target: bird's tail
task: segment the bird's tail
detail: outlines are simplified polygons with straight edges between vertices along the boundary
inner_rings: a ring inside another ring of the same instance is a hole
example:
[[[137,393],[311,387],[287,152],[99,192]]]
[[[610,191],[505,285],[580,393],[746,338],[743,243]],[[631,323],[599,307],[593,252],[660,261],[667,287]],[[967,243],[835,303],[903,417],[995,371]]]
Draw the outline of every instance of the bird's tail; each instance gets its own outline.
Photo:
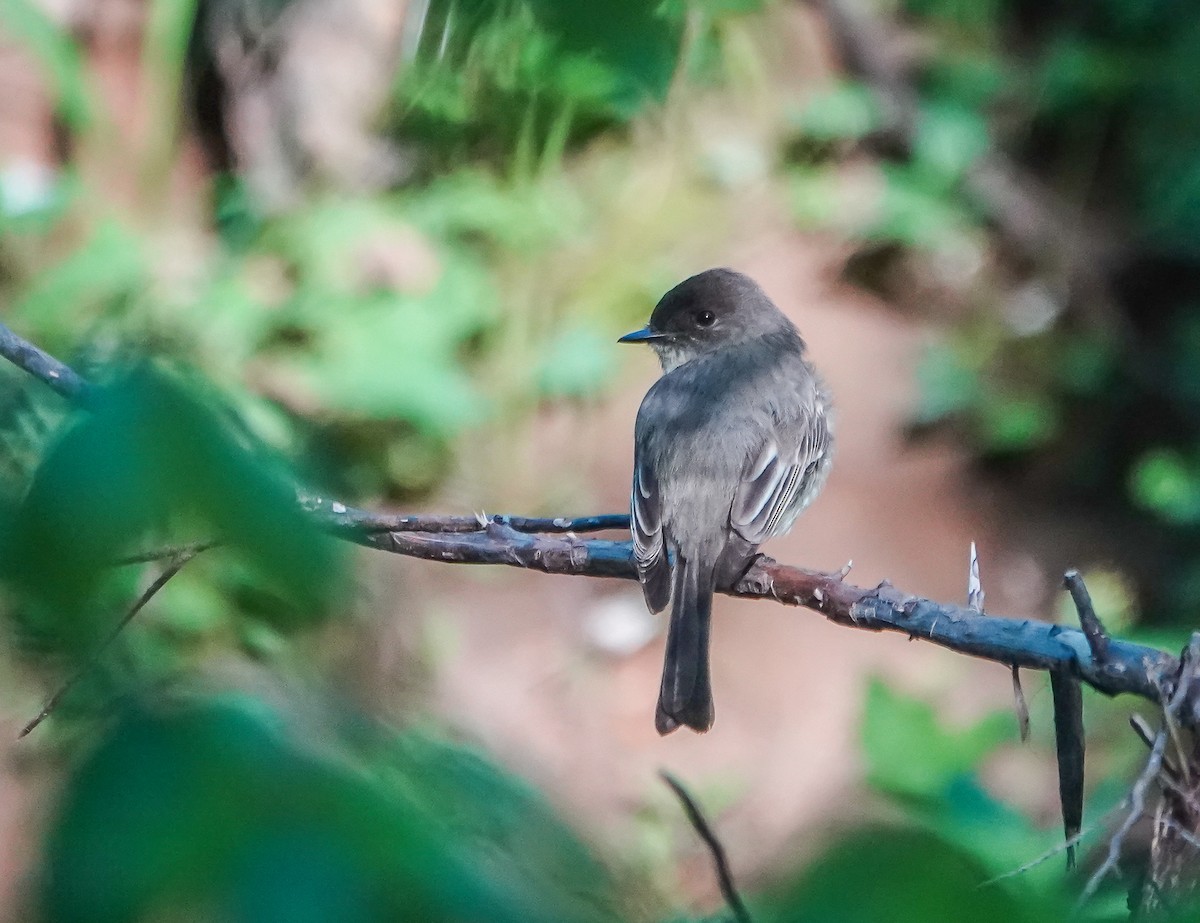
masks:
[[[695,562],[680,555],[673,570],[674,581],[671,612],[660,693],[656,714],[656,728],[661,735],[669,734],[683,724],[699,732],[706,732],[714,722],[714,711],[709,672],[709,645],[712,603],[716,580],[711,568],[703,569]]]

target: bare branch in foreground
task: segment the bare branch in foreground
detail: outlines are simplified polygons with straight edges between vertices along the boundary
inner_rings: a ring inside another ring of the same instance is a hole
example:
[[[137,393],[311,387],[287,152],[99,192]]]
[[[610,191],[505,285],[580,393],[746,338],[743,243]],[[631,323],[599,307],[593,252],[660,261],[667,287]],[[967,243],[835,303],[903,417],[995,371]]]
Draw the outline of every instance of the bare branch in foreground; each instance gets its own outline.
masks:
[[[18,739],[24,738],[49,716],[55,710],[67,693],[77,685],[95,666],[108,648],[132,620],[157,593],[191,560],[212,545],[186,547],[176,555],[134,603],[122,619],[118,622],[80,670],[64,683],[47,701],[40,712],[19,731]]]
[[[5,325],[0,322],[0,355],[45,384],[72,403],[86,406],[91,398],[92,386],[72,369],[42,350],[17,335]]]
[[[896,631],[959,652],[1015,667],[1065,672],[1107,694],[1131,693],[1161,704],[1164,685],[1179,675],[1179,660],[1168,652],[1111,638],[1105,657],[1097,660],[1083,631],[1037,621],[989,617],[960,606],[939,603],[901,592],[888,582],[869,590],[844,582],[844,571],[831,574],[787,566],[761,555],[734,586],[721,591],[745,598],[765,598],[813,609],[839,625],[873,631]],[[384,515],[357,509],[336,501],[303,495],[300,501],[332,535],[367,547],[428,560],[467,564],[503,564],[556,574],[636,579],[630,541],[581,540],[575,532],[627,528],[628,516],[619,514],[572,519],[534,519],[498,516],[422,517]],[[83,379],[0,324],[0,354],[71,399],[87,407],[92,389]],[[1191,695],[1178,717],[1186,727],[1200,727],[1200,695]]]
[[[1178,659],[1167,652],[1113,638],[1105,663],[1095,661],[1082,631],[1038,621],[986,616],[953,604],[943,604],[904,593],[887,583],[869,590],[847,583],[838,575],[784,565],[760,555],[735,586],[722,588],[722,592],[744,598],[764,598],[813,609],[837,624],[862,630],[899,632],[958,652],[1028,669],[1064,671],[1106,694],[1131,693],[1159,703],[1161,681],[1178,673]],[[335,534],[369,547],[411,557],[456,564],[500,564],[565,575],[637,579],[630,543],[522,533],[495,521],[478,531],[464,534],[366,533],[357,530],[352,516],[343,523],[332,520],[326,524]]]
[[[1200,634],[1193,634],[1191,642],[1185,651],[1168,699],[1163,704],[1163,724],[1156,736],[1149,756],[1143,770],[1135,782],[1127,799],[1129,810],[1125,819],[1111,839],[1105,859],[1088,880],[1075,905],[1076,912],[1089,901],[1105,878],[1117,868],[1125,839],[1134,826],[1145,815],[1147,793],[1152,782],[1160,777],[1168,738],[1168,722],[1176,718],[1185,701],[1189,698],[1200,662]]]
[[[300,498],[301,506],[338,529],[352,526],[366,533],[387,532],[411,532],[431,534],[459,534],[476,532],[491,524],[502,525],[523,533],[564,534],[603,531],[628,531],[630,527],[628,514],[609,514],[575,518],[556,517],[546,518],[480,514],[468,516],[382,514],[348,507],[339,501],[302,494]]]
[[[751,917],[735,885],[724,848],[704,816],[695,800],[679,780],[667,771],[661,770],[659,775],[672,790],[679,800],[688,819],[711,853],[720,890],[725,901],[737,923],[751,923]]]
[[[1134,713],[1129,716],[1129,724],[1148,750],[1153,750],[1156,736],[1149,724],[1140,714]],[[1162,765],[1164,776],[1172,781],[1178,781],[1180,777],[1180,772],[1170,758],[1164,754]]]

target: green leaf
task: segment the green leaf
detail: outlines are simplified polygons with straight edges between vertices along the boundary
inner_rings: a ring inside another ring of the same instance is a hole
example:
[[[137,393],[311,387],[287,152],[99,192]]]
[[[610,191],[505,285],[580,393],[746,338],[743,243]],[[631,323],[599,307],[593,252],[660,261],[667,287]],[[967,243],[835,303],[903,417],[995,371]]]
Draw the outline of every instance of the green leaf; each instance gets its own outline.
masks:
[[[1185,525],[1200,522],[1200,470],[1177,450],[1164,448],[1147,450],[1134,464],[1129,477],[1129,490],[1134,503],[1170,523]]]
[[[887,166],[881,169],[885,181],[877,219],[863,234],[869,239],[893,240],[904,245],[931,251],[957,247],[963,236],[974,232],[975,222],[940,181],[932,181],[928,173],[915,167]]]
[[[929,346],[921,356],[916,372],[919,395],[914,417],[918,423],[931,423],[939,421],[976,405],[982,396],[978,370],[965,360],[961,350],[951,345],[940,343]]]
[[[414,733],[390,739],[366,721],[351,724],[312,701],[285,707],[242,693],[156,692],[152,701],[123,706],[101,741],[69,772],[49,823],[39,884],[40,918],[65,923],[128,923],[157,918],[205,917],[243,923],[617,923],[617,893],[610,876],[535,792],[475,753]],[[275,701],[296,703],[305,691],[291,686]]]
[[[997,452],[1011,452],[1026,451],[1050,441],[1058,432],[1060,420],[1057,408],[1048,397],[1041,395],[1018,397],[992,394],[979,405],[979,436],[987,449]]]
[[[882,116],[875,97],[869,88],[862,84],[850,82],[842,82],[808,100],[795,119],[796,128],[806,137],[818,141],[858,140],[878,129],[882,123]]]
[[[971,773],[978,761],[997,745],[1014,737],[1014,722],[1009,714],[995,713],[966,728],[949,730],[941,724],[932,705],[894,691],[876,677],[869,684],[862,732],[868,779],[872,785],[886,792],[911,798],[935,798],[944,794],[959,776]]]
[[[116,221],[105,221],[98,225],[90,238],[62,261],[48,268],[38,276],[14,305],[14,317],[48,332],[53,341],[76,341],[80,326],[109,309],[119,300],[131,297],[144,289],[148,269],[144,256],[143,241]]]
[[[378,310],[326,330],[311,352],[289,364],[303,375],[308,386],[329,410],[362,418],[405,420],[427,433],[448,434],[482,418],[485,404],[459,363],[456,354],[461,332],[452,312],[438,313],[433,300],[426,302],[396,299],[380,305]]]
[[[770,923],[790,923],[799,919],[809,923],[930,923],[934,921],[971,921],[975,923],[1020,923],[1024,921],[1063,919],[1066,907],[1054,891],[1033,902],[1020,901],[1003,886],[980,887],[992,875],[970,852],[945,841],[934,833],[919,830],[875,827],[844,835],[831,845],[794,883],[778,889],[755,910],[755,918]]]
[[[841,219],[844,213],[844,195],[838,173],[832,169],[818,168],[795,168],[789,172],[789,189],[792,212],[796,220],[802,227],[811,228],[842,227]]]
[[[77,131],[86,127],[91,119],[96,104],[92,91],[93,84],[84,67],[77,43],[51,20],[37,3],[26,0],[0,0],[0,22],[9,36],[18,40],[30,51],[40,67],[46,72],[56,97],[56,109],[69,127]]]
[[[592,327],[574,326],[563,329],[544,350],[538,374],[539,391],[547,397],[583,398],[595,395],[610,381],[618,365],[618,352],[614,338]]]
[[[957,182],[974,162],[988,150],[989,136],[986,123],[978,113],[960,106],[930,104],[921,109],[912,154],[913,167],[934,186],[948,188]]]
[[[116,373],[111,383],[98,390],[89,414],[81,411],[67,423],[41,463],[21,503],[5,521],[0,541],[3,576],[28,599],[57,614],[65,641],[88,629],[79,616],[95,612],[95,594],[117,558],[154,535],[171,534],[217,538],[253,566],[262,579],[292,602],[291,618],[310,619],[324,614],[339,592],[342,549],[319,531],[297,505],[293,484],[278,460],[231,427],[175,377],[146,364]]]

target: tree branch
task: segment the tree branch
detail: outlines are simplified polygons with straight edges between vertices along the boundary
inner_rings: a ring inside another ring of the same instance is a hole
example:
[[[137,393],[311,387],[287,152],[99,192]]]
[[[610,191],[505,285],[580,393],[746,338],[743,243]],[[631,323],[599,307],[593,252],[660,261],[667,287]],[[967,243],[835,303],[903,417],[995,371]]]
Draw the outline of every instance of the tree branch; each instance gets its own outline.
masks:
[[[92,395],[92,386],[73,370],[39,348],[18,336],[4,324],[0,323],[0,355],[46,384],[58,394],[75,404],[88,405]]]
[[[751,923],[751,916],[735,885],[725,849],[708,822],[696,801],[677,778],[665,770],[660,770],[659,775],[678,798],[689,821],[708,849],[712,857],[720,891],[736,923]]]
[[[1168,652],[1112,638],[1099,661],[1082,631],[1042,622],[989,616],[956,605],[939,603],[900,591],[886,582],[875,588],[860,588],[845,582],[842,573],[828,574],[785,565],[760,555],[736,584],[721,591],[744,598],[764,598],[815,610],[837,624],[868,631],[894,631],[962,653],[1011,666],[1064,672],[1108,695],[1131,693],[1161,704],[1163,695],[1173,692],[1180,661]],[[630,542],[579,538],[576,532],[628,528],[628,517],[620,514],[573,519],[529,519],[521,517],[421,517],[376,514],[332,500],[302,495],[300,501],[332,535],[367,547],[411,557],[457,564],[500,564],[564,575],[637,579]],[[90,386],[65,366],[31,346],[0,324],[0,353],[72,400],[84,402]],[[1178,716],[1185,726],[1200,727],[1200,695],[1189,695]]]

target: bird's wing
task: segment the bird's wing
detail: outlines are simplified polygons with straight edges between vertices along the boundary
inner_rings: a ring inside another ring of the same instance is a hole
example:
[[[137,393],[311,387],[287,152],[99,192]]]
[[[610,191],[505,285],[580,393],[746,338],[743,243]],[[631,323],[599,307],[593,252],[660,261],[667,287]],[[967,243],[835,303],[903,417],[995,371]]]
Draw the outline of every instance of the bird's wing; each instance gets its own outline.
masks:
[[[648,607],[654,612],[662,611],[670,600],[670,569],[662,531],[661,496],[657,479],[647,465],[635,464],[631,501],[631,526],[635,558],[639,577]]]
[[[801,435],[790,439],[777,427],[748,462],[731,506],[730,525],[736,533],[755,547],[771,537],[788,531],[799,513],[810,503],[822,485],[828,466],[830,443],[828,420],[823,407],[818,404],[807,418],[787,430],[798,430]]]

